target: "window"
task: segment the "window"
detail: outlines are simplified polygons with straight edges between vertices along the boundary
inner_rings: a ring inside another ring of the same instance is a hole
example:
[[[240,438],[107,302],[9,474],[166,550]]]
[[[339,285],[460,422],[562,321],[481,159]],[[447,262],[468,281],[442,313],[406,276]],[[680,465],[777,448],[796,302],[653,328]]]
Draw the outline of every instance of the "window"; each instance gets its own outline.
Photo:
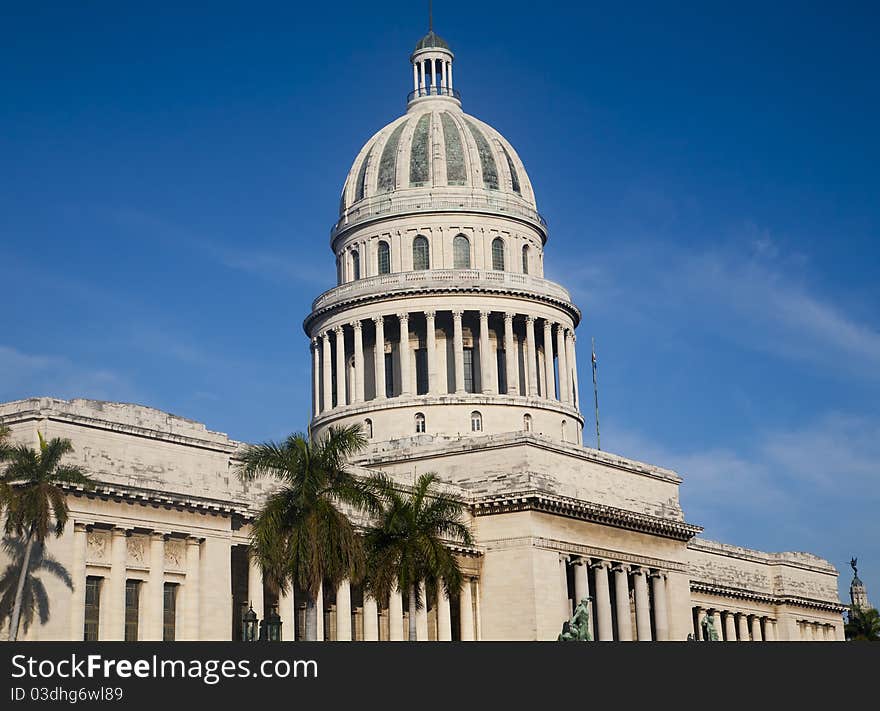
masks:
[[[458,269],[471,269],[470,248],[470,243],[468,238],[462,234],[458,234],[453,241],[453,268]]]
[[[493,240],[491,248],[492,252],[492,266],[493,270],[499,270],[503,271],[505,269],[504,258],[504,241],[499,237]]]
[[[336,261],[337,283],[341,285],[343,283],[341,263],[341,259],[337,255]]]
[[[394,375],[393,362],[393,358],[392,353],[386,352],[384,360],[385,372],[385,395],[387,399],[393,397],[394,387],[394,383],[393,379]]]
[[[352,272],[354,280],[360,280],[360,256],[358,252],[353,250],[351,252]]]
[[[562,441],[564,442],[568,440],[566,440],[567,430],[567,423],[564,419],[561,424],[561,433]]]
[[[176,620],[177,584],[171,583],[164,583],[163,633],[163,641],[174,641],[176,632]]]
[[[523,430],[527,432],[532,432],[532,418],[530,414],[525,414],[523,417]]]
[[[416,389],[417,395],[423,395],[428,393],[429,385],[429,379],[427,357],[427,348],[418,348],[415,352],[416,380]]]
[[[388,243],[384,241],[380,241],[378,247],[378,273],[381,275],[390,273],[390,247]]]
[[[482,432],[482,418],[481,413],[477,411],[473,411],[471,414],[471,430],[474,432]]]
[[[91,576],[86,577],[85,598],[84,632],[83,641],[97,641],[99,637],[100,601],[102,581],[102,577]]]
[[[473,348],[464,348],[463,351],[464,373],[464,380],[465,392],[474,393],[474,373]]]
[[[367,439],[373,439],[373,427],[372,420],[368,418],[364,422],[364,432]]]
[[[421,235],[417,235],[413,241],[413,270],[426,270],[430,268],[429,249],[429,244],[427,238]]]
[[[415,418],[415,432],[418,434],[425,433],[426,427],[425,416],[421,413],[416,413]]]
[[[522,249],[522,274],[529,274],[529,249],[528,245],[524,245]]]
[[[498,348],[496,351],[496,370],[498,377],[498,394],[507,394],[507,383],[506,360],[506,350],[502,348]]]
[[[125,592],[125,628],[124,637],[125,641],[138,641],[139,608],[139,603],[140,581],[134,580],[127,580]]]

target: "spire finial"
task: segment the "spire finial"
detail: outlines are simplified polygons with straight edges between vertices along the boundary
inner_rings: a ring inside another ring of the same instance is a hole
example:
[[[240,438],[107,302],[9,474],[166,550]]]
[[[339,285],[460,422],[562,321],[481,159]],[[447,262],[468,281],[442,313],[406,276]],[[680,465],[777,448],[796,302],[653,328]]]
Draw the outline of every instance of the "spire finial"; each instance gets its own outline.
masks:
[[[429,0],[429,32],[433,32],[433,0]]]

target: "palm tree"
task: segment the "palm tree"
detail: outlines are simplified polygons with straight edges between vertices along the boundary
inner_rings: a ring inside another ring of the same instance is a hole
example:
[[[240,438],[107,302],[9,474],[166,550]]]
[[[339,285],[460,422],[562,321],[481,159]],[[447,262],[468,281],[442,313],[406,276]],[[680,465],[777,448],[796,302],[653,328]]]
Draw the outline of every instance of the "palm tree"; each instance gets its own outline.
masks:
[[[378,476],[373,480],[384,505],[375,525],[367,530],[365,538],[367,553],[367,585],[377,599],[384,599],[396,589],[407,592],[409,613],[409,640],[416,640],[416,610],[423,607],[420,589],[422,583],[437,589],[442,585],[448,596],[462,587],[462,573],[457,558],[446,544],[449,541],[472,546],[473,540],[469,527],[464,523],[465,503],[456,496],[436,491],[437,474],[425,473],[417,479],[410,493],[406,496],[388,477]]]
[[[869,608],[863,609],[855,605],[850,611],[845,628],[846,636],[848,640],[859,641],[880,641],[880,613],[874,608]]]
[[[317,630],[317,596],[324,580],[335,587],[345,579],[358,580],[363,573],[363,546],[355,527],[342,508],[371,513],[378,511],[379,502],[368,483],[345,469],[349,458],[367,444],[359,425],[337,428],[331,427],[321,440],[315,441],[303,434],[293,434],[281,443],[270,442],[248,446],[242,454],[237,473],[243,481],[251,481],[260,476],[270,476],[281,485],[270,494],[252,522],[251,544],[266,578],[283,593],[292,584],[305,591],[307,600],[306,639],[315,640]]]
[[[69,484],[91,488],[92,481],[81,467],[60,463],[63,457],[74,450],[69,439],[53,438],[47,442],[39,431],[39,450],[23,444],[10,445],[4,455],[7,464],[0,478],[0,512],[5,510],[6,518],[4,528],[6,534],[23,538],[25,548],[18,578],[10,624],[9,641],[15,641],[17,637],[26,583],[34,545],[43,546],[51,531],[57,536],[62,535],[69,513],[62,485]]]
[[[28,567],[29,572],[23,590],[21,612],[21,629],[26,633],[32,623],[36,612],[41,624],[45,624],[49,619],[49,599],[42,580],[34,574],[41,571],[57,576],[69,589],[73,590],[73,582],[66,568],[45,551],[44,545],[34,543]],[[4,538],[2,546],[12,560],[0,577],[0,620],[12,617],[18,584],[26,552],[27,546],[18,538]]]

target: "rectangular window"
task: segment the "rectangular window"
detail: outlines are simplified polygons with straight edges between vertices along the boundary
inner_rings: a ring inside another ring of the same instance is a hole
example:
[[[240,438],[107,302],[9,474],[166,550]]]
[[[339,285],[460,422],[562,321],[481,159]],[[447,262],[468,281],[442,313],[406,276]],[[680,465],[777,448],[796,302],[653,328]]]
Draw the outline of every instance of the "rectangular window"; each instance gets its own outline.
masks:
[[[425,348],[420,348],[415,351],[416,375],[417,382],[416,385],[418,395],[423,395],[428,393],[428,382],[429,378],[428,374],[427,351]]]
[[[473,348],[463,348],[464,374],[464,383],[466,392],[473,393],[474,391],[474,373]]]
[[[505,349],[498,349],[496,352],[496,364],[498,376],[498,390],[499,394],[507,394],[506,367],[505,353],[506,353]]]
[[[164,588],[163,633],[163,641],[174,641],[176,630],[176,620],[177,584],[171,583],[165,583]]]
[[[87,576],[86,581],[85,594],[84,641],[97,641],[99,637],[100,601],[102,578],[94,576]]]
[[[125,599],[125,641],[138,641],[139,610],[139,603],[140,581],[134,580],[126,580]]]
[[[394,384],[393,377],[394,373],[393,368],[393,362],[392,353],[385,353],[385,396],[389,398],[393,397],[393,388]]]

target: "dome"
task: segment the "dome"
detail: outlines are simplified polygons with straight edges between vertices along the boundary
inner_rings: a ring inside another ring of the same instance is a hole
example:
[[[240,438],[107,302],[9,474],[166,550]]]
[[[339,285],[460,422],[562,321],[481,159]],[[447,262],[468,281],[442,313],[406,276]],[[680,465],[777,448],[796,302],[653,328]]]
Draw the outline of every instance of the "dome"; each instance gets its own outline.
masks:
[[[454,198],[465,195],[537,210],[534,194],[523,163],[510,143],[495,129],[461,110],[457,103],[443,97],[435,97],[413,106],[408,113],[389,124],[374,135],[360,151],[349,173],[342,193],[340,211],[342,215],[365,201],[411,196],[420,197],[429,190],[432,199]]]
[[[439,48],[449,50],[449,46],[447,42],[437,35],[431,30],[418,42],[414,50],[414,53],[427,49],[434,48]]]

